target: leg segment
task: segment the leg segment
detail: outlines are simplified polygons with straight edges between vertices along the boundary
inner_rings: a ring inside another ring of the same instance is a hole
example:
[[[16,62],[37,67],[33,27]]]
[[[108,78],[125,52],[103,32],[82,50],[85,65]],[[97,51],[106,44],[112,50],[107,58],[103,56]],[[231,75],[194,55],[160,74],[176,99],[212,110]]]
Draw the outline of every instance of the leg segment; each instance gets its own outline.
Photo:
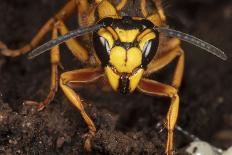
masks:
[[[58,46],[54,46],[51,50],[51,61],[50,59],[51,63],[51,82],[50,91],[46,99],[40,104],[38,108],[39,108],[40,111],[42,109],[51,102],[54,98],[56,92],[58,88],[58,65],[60,61],[60,55],[59,46],[57,45]],[[58,31],[56,28],[53,30],[52,39],[54,39],[58,37]]]
[[[117,16],[117,11],[119,11],[126,5],[127,1],[128,0],[121,0],[119,4],[116,7],[116,8],[107,0],[95,0],[95,5],[90,8],[90,7],[84,10],[86,11],[85,14],[87,15],[84,15],[84,13],[80,13],[83,15],[80,16],[84,16],[81,18],[84,19],[83,17],[85,17],[86,21],[86,26],[88,26],[94,24],[96,20],[95,17],[95,15],[96,11],[97,11],[99,19],[101,19],[105,17],[112,16]],[[82,25],[80,22],[84,22],[79,20],[79,24]],[[85,1],[87,0],[83,0]],[[85,3],[87,3],[86,1]]]
[[[178,59],[177,66],[176,66],[173,78],[172,85],[174,87],[177,89],[179,89],[179,87],[180,87],[183,76],[184,68],[184,59],[185,59],[183,50],[181,49],[179,49],[180,53],[180,55]]]
[[[70,39],[65,42],[67,46],[74,56],[78,58],[78,60],[84,63],[88,63],[87,62],[89,58],[87,50],[73,38],[74,39]],[[57,24],[57,26],[59,30],[59,32],[63,35],[69,32],[68,28],[66,27],[64,23],[60,20]]]
[[[158,13],[163,23],[164,22],[166,21],[166,16],[165,16],[162,4],[162,0],[153,0],[156,6],[157,10]]]
[[[87,134],[84,146],[87,151],[90,151],[91,149],[91,138],[95,135],[96,131],[96,128],[93,122],[89,116],[87,114],[84,109],[84,107],[82,104],[82,102],[79,95],[71,88],[73,87],[77,87],[82,85],[85,84],[96,81],[97,80],[103,75],[103,70],[100,68],[94,68],[96,69],[91,68],[89,69],[84,69],[67,72],[62,74],[60,80],[60,86],[62,89],[65,95],[69,100],[80,112],[85,122],[88,126],[89,130],[88,134]]]
[[[146,6],[147,3],[145,2],[148,0],[142,0],[140,1],[140,5],[141,11],[142,13],[145,18],[148,16],[148,12],[146,8],[147,4]]]
[[[177,89],[174,88],[174,87],[160,83],[156,81],[146,79],[142,79],[137,87],[139,91],[148,95],[155,96],[163,96],[170,97],[171,99],[171,104],[167,114],[166,121],[167,119],[166,127],[168,131],[168,134],[166,148],[166,154],[168,155],[172,155],[173,147],[173,131],[177,120],[179,107],[179,97],[177,93]]]
[[[164,24],[166,20],[166,18],[164,14],[163,7],[162,9],[161,1],[159,0],[154,0],[154,1],[156,8],[150,16],[148,12],[148,11],[146,7],[147,7],[147,0],[141,0],[140,3],[140,5],[141,11],[144,17],[149,20],[154,24],[157,26],[160,26]]]
[[[167,45],[162,48],[162,51],[160,51],[161,54],[151,62],[148,66],[147,70],[145,74],[149,75],[150,74],[159,70],[170,63],[172,61],[178,56],[178,60],[176,68],[174,74],[172,84],[172,86],[178,89],[179,89],[182,80],[184,68],[184,54],[183,50],[179,47],[180,42],[179,39],[173,38],[168,41]],[[166,52],[167,51],[169,52]]]
[[[56,92],[58,88],[58,65],[60,61],[60,57],[59,46],[57,45],[52,48],[50,53],[51,57],[51,79],[50,90],[48,95],[44,101],[37,103],[39,102],[31,101],[26,101],[25,104],[28,105],[36,105],[36,106],[39,111],[45,108],[54,98]],[[58,36],[58,30],[55,28],[54,27],[52,34],[52,39],[56,39]]]
[[[63,20],[70,16],[71,14],[75,9],[75,4],[73,0],[70,0],[55,16],[47,21],[42,27],[39,31],[33,38],[30,43],[18,49],[12,50],[13,49],[8,49],[6,45],[0,42],[0,52],[1,54],[6,56],[15,57],[26,53],[31,50],[38,45],[45,35],[52,29],[53,29],[54,25],[55,24],[57,20]]]
[[[78,8],[77,12],[78,10],[78,23],[80,27],[83,27],[88,26],[87,20],[87,16],[89,11],[89,4],[87,0],[75,0],[76,2],[76,4]]]
[[[97,9],[99,18],[101,19],[105,17],[112,16],[117,16],[117,12],[113,5],[108,1],[107,0],[103,0],[99,3],[98,1],[99,4]]]
[[[153,24],[157,26],[161,26],[163,23],[159,15],[160,14],[155,13],[151,15],[146,18],[147,19],[153,23]]]

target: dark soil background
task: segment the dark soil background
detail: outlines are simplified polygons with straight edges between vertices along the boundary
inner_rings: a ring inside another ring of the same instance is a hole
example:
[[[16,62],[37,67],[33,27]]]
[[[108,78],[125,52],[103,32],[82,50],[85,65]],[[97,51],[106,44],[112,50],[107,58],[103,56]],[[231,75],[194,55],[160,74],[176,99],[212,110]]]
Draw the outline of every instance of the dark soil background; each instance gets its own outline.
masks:
[[[191,133],[216,146],[225,149],[232,145],[232,100],[231,96],[232,88],[232,69],[231,65],[232,35],[232,0],[175,0],[171,1],[165,0],[164,4],[170,26],[177,29],[194,35],[223,49],[229,58],[226,62],[195,47],[186,43],[182,46],[186,54],[186,66],[183,84],[180,91],[180,111],[178,125]],[[47,94],[49,88],[50,74],[49,53],[40,56],[32,61],[27,59],[25,55],[15,58],[0,57],[0,154],[83,154],[88,154],[83,149],[83,135],[87,132],[87,128],[78,112],[67,100],[60,90],[58,92],[53,102],[42,111],[36,112],[34,108],[22,106],[23,100],[32,100],[41,101]],[[124,96],[108,91],[101,91],[101,85],[87,87],[79,90],[84,101],[86,109],[96,124],[98,131],[92,143],[93,149],[92,154],[127,155],[131,154],[138,155],[164,154],[166,137],[166,130],[160,133],[156,125],[165,117],[169,104],[169,99],[146,96],[136,92],[128,96]],[[6,43],[9,47],[16,48],[26,44],[46,21],[50,17],[65,4],[66,0],[0,0],[0,40]],[[66,47],[62,46],[62,63],[65,71],[84,67],[75,60]],[[181,155],[186,154],[182,151],[192,140],[176,130],[175,135],[175,146],[177,154]],[[165,82],[173,72],[171,65],[162,71],[154,74],[154,78]],[[70,20],[71,29],[75,28]],[[44,40],[49,40],[49,36]]]

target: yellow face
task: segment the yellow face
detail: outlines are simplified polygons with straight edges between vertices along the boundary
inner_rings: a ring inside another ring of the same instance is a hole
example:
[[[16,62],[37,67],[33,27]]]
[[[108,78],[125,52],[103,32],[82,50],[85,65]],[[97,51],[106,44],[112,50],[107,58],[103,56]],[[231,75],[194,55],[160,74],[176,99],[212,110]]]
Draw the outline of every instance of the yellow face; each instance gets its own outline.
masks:
[[[103,28],[97,31],[94,35],[94,44],[96,52],[98,57],[102,63],[105,70],[105,73],[111,86],[115,91],[119,91],[120,93],[125,94],[131,92],[135,90],[139,82],[142,77],[147,64],[151,60],[154,55],[156,49],[154,42],[156,43],[157,36],[155,32],[150,29],[144,29],[144,30],[139,27],[135,27],[133,23],[130,27],[124,25],[120,27],[117,22],[116,26],[111,26]]]

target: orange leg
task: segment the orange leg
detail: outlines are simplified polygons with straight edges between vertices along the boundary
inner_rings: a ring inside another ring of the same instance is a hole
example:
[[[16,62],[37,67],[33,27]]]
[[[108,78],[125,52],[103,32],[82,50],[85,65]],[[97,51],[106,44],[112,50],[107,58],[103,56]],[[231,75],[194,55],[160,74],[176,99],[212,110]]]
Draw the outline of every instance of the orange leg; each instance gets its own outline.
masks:
[[[163,22],[160,17],[159,14],[155,13],[151,15],[146,18],[146,19],[151,21],[154,25],[159,26],[160,26],[164,23]]]
[[[87,151],[91,151],[91,140],[93,136],[94,136],[96,132],[96,128],[93,122],[89,116],[87,114],[84,109],[84,107],[82,104],[82,102],[79,95],[71,88],[76,87],[78,87],[85,84],[89,83],[94,82],[103,76],[103,70],[100,68],[91,68],[87,69],[83,69],[67,72],[66,72],[61,75],[60,82],[60,86],[63,91],[65,95],[69,100],[80,112],[86,124],[88,125],[89,131],[87,134],[84,146]]]
[[[75,4],[73,0],[70,0],[56,15],[48,20],[42,27],[39,31],[33,38],[30,43],[18,49],[8,49],[6,45],[4,43],[0,42],[0,54],[7,56],[14,57],[24,54],[28,52],[37,46],[47,33],[54,28],[54,24],[55,24],[57,20],[63,20],[70,16],[72,14],[76,7],[75,8]]]
[[[99,19],[95,19],[95,13],[97,12],[100,19],[101,19],[105,17],[112,16],[117,16],[117,11],[119,11],[126,5],[127,1],[128,0],[121,0],[117,6],[115,7],[107,0],[95,0],[95,5],[91,6],[89,4],[87,0],[83,0],[81,1],[77,1],[78,11],[78,23],[83,27],[87,26],[92,25],[96,22],[95,21],[99,20]]]
[[[46,99],[42,102],[38,103],[34,101],[26,101],[25,104],[28,105],[36,105],[39,111],[40,110],[41,110],[52,101],[54,97],[57,90],[58,72],[58,66],[60,59],[59,48],[58,44],[57,46],[53,47],[51,51],[51,62],[52,66],[51,79],[51,84],[50,91]],[[80,45],[75,39],[71,39],[65,42],[68,47],[73,54],[73,55],[77,57],[79,61],[86,63],[87,62],[89,58],[87,50]],[[61,21],[58,21],[54,28],[53,33],[52,39],[54,39],[58,37],[58,29],[62,35],[68,33],[68,30],[64,23],[60,20]]]
[[[59,46],[57,45],[52,48],[50,53],[51,57],[51,61],[50,59],[52,65],[51,66],[51,79],[50,90],[48,95],[45,100],[41,102],[31,101],[25,101],[24,103],[27,105],[35,105],[39,111],[45,108],[54,98],[56,92],[58,88],[58,65],[60,61],[60,55]],[[56,39],[58,36],[58,32],[57,28],[54,28],[52,34],[52,39]]]
[[[148,12],[146,8],[147,4],[147,0],[142,0],[140,1],[140,5],[141,11],[142,13],[145,18],[148,16]]]
[[[111,16],[117,16],[117,11],[120,11],[126,4],[128,0],[121,0],[117,6],[115,7],[107,0],[95,0],[95,5],[91,6],[89,4],[87,0],[83,0],[81,1],[77,1],[78,11],[78,23],[83,27],[92,25],[97,21],[100,19]],[[87,36],[83,36],[85,40],[89,40],[91,35],[85,35]],[[96,19],[95,14],[98,13],[99,19]]]
[[[86,0],[76,0],[76,4],[78,8],[77,11],[78,19],[78,23],[80,27],[84,27],[88,26],[88,22],[87,20],[88,16],[87,18],[89,11],[89,6],[90,8],[88,1]]]
[[[62,35],[66,34],[68,31],[67,27],[66,27],[62,21],[62,19],[64,19],[71,15],[71,13],[76,9],[75,5],[74,0],[70,0],[61,10],[42,27],[38,33],[32,40],[29,44],[20,49],[14,50],[7,49],[5,45],[4,44],[0,44],[0,49],[4,46],[4,50],[0,52],[5,55],[14,57],[25,53],[29,51],[37,45],[47,32],[53,29],[52,35],[52,39],[54,39],[58,37],[58,29]],[[54,97],[57,90],[58,80],[58,66],[60,59],[59,48],[60,47],[56,46],[51,49],[51,80],[50,89],[49,93],[44,101],[40,102],[32,101],[25,101],[26,106],[27,105],[35,105],[39,111],[40,110],[41,110],[52,101]],[[71,39],[66,42],[66,43],[69,48],[73,54],[77,57],[79,61],[85,63],[87,62],[89,58],[88,53],[76,40],[72,39]]]
[[[161,1],[159,0],[154,0],[155,5],[156,7],[152,14],[150,16],[149,14],[146,7],[147,7],[147,0],[141,0],[140,3],[140,5],[141,11],[144,17],[145,18],[149,20],[155,24],[156,26],[160,26],[164,24],[165,24],[166,20],[166,18],[164,14],[163,7],[162,9]]]
[[[101,19],[105,17],[112,16],[117,16],[117,11],[115,7],[108,1],[106,0],[102,0],[98,5],[97,9],[99,18]]]
[[[166,127],[168,131],[168,134],[166,148],[166,154],[168,155],[172,155],[173,153],[173,131],[177,120],[179,107],[179,97],[177,93],[177,89],[174,88],[174,87],[160,83],[156,81],[147,79],[142,79],[137,87],[139,91],[148,95],[155,96],[163,96],[170,97],[171,99],[171,104],[167,114],[166,121],[167,119]]]
[[[162,0],[154,0],[157,10],[158,13],[163,23],[164,22],[166,21],[166,17],[164,12],[162,4]]]
[[[25,104],[28,105],[33,105],[37,106],[37,109],[40,110],[44,109],[54,98],[55,94],[57,90],[58,76],[58,65],[60,61],[60,58],[59,45],[55,46],[51,49],[51,65],[52,63],[51,70],[51,80],[50,91],[47,97],[44,101],[37,103],[39,102],[33,101],[25,101]],[[66,40],[66,44],[72,53],[77,57],[79,61],[83,62],[87,62],[88,58],[88,53],[75,39],[71,39],[67,41]],[[66,34],[68,31],[67,27],[66,27],[62,21],[58,21],[53,30],[52,37],[52,39],[56,39],[58,36],[58,30],[60,31],[62,35]]]
[[[42,109],[53,100],[56,92],[58,88],[58,65],[60,61],[60,55],[59,46],[54,46],[51,50],[51,61],[50,59],[51,63],[51,82],[50,91],[46,99],[42,102],[38,108],[41,109]],[[57,38],[58,34],[58,30],[55,28],[53,31],[52,38]]]
[[[72,38],[72,39],[67,40],[65,43],[69,49],[72,53],[80,62],[87,63],[89,58],[88,52],[76,39]],[[57,26],[61,35],[63,35],[69,32],[68,28],[66,27],[64,23],[61,20],[57,22]]]
[[[149,75],[159,70],[167,65],[171,62],[177,57],[178,57],[178,61],[176,66],[173,78],[172,85],[174,87],[177,89],[180,87],[183,75],[184,67],[184,54],[183,50],[179,47],[180,43],[179,39],[173,38],[172,38],[160,48],[160,55],[159,55],[149,64],[145,74]]]

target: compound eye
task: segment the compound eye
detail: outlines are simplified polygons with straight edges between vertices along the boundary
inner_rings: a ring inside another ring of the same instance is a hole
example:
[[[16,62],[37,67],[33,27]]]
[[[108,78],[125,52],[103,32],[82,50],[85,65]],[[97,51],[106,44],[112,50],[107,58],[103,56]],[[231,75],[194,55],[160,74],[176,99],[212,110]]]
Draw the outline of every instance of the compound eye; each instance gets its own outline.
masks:
[[[100,36],[96,33],[94,33],[93,36],[93,44],[97,55],[103,66],[106,66],[107,65],[109,61],[109,57],[110,51],[111,51],[110,46],[108,42],[104,37]]]
[[[158,46],[158,40],[156,39],[152,39],[148,41],[147,41],[144,46],[143,49],[142,54],[143,52],[142,66],[145,67],[147,66],[154,57],[156,53]]]
[[[99,37],[100,43],[101,41],[102,48],[105,48],[107,53],[110,54],[110,47],[108,41],[103,37]]]

